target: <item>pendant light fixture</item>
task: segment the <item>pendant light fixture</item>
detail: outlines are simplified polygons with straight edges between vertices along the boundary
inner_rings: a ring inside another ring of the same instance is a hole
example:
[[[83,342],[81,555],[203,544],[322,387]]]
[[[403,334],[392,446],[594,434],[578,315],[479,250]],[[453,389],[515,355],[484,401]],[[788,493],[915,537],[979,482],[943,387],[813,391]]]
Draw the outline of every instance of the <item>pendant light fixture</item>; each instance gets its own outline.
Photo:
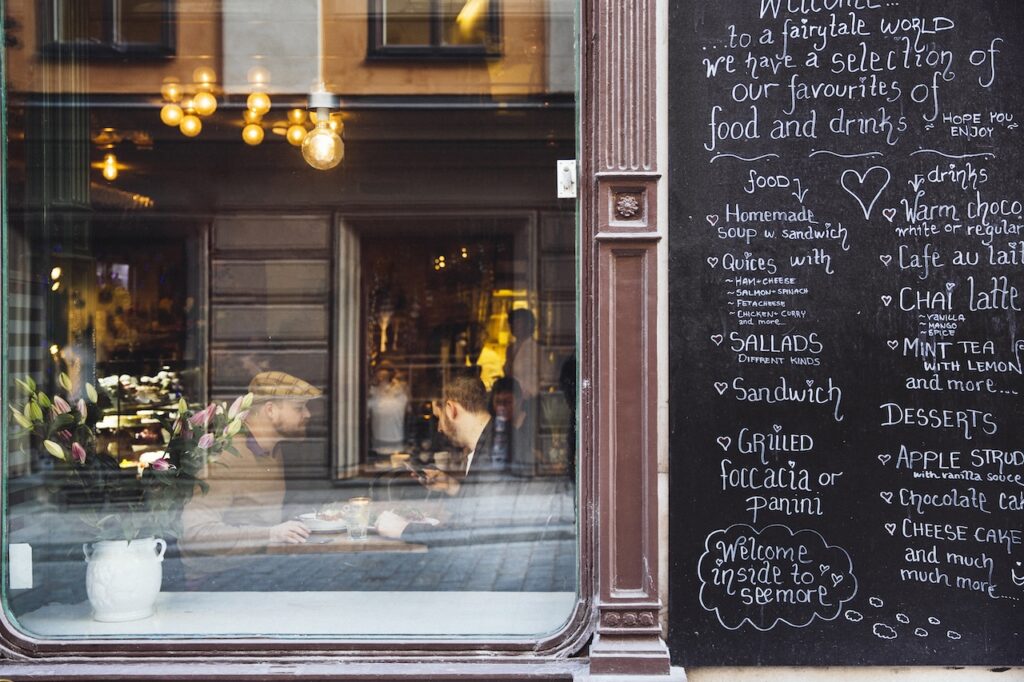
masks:
[[[315,113],[315,128],[302,139],[301,148],[303,157],[309,165],[318,170],[329,170],[339,165],[344,155],[344,145],[340,136],[332,129],[330,117],[331,110],[337,108],[339,102],[338,97],[326,90],[323,71],[324,51],[324,28],[326,21],[323,10],[323,0],[318,0],[317,5],[318,32],[317,69],[318,76],[317,83],[308,98],[308,108]]]

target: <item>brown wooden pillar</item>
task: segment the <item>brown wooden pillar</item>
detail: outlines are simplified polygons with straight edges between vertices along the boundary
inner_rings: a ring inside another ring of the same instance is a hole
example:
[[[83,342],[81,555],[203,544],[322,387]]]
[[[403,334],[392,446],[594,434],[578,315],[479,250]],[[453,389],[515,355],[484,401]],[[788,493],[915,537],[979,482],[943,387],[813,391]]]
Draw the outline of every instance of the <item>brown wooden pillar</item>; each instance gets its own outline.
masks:
[[[656,71],[656,0],[592,0],[586,7],[584,46],[583,154],[584,232],[591,280],[583,284],[595,297],[583,299],[591,308],[593,329],[584,328],[584,345],[593,338],[591,364],[593,375],[593,423],[588,425],[596,458],[597,552],[597,629],[590,653],[591,675],[667,675],[670,671],[669,653],[661,637],[658,614],[661,604],[658,587],[657,412],[658,363],[657,356],[658,247],[663,234],[657,215],[658,197]]]

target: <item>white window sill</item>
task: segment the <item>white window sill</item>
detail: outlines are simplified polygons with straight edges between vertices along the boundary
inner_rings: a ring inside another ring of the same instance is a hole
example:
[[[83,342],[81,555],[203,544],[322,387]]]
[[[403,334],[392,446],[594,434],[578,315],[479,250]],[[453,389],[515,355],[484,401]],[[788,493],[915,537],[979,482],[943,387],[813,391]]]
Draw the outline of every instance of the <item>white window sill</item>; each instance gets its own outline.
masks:
[[[379,637],[449,637],[466,636],[502,638],[534,637],[555,631],[568,620],[577,599],[573,592],[161,592],[154,616],[125,623],[102,623],[93,620],[88,602],[75,605],[50,604],[18,618],[22,630],[39,637],[186,637],[190,636]]]

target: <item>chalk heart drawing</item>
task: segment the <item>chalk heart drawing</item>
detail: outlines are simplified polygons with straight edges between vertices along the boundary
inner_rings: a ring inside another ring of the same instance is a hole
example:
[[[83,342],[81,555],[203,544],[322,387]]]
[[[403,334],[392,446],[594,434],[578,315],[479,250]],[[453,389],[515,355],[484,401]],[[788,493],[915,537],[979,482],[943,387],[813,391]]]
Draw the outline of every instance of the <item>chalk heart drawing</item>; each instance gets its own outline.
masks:
[[[888,222],[892,223],[896,217],[897,211],[895,208],[887,208],[882,211],[883,215]]]
[[[897,349],[899,345],[899,341],[895,339],[892,339],[887,341],[887,345],[888,345],[890,349],[895,350]]]
[[[782,428],[782,426],[777,424],[774,424],[772,428],[773,428],[774,432],[777,433],[781,432]]]
[[[724,340],[724,336],[720,334],[716,334],[709,337],[716,346],[720,346]]]
[[[865,219],[870,220],[872,210],[891,180],[891,173],[887,168],[880,166],[873,166],[862,174],[853,169],[849,169],[843,172],[840,182],[842,188],[856,200],[863,212]]]
[[[711,268],[715,268],[719,262],[719,258],[717,257],[707,257],[707,262]]]
[[[898,526],[894,523],[886,523],[885,526],[886,531],[891,535],[894,535],[897,527]]]
[[[948,292],[950,292],[956,287],[956,283],[952,282],[947,282],[945,286],[946,286],[947,293]]]
[[[714,214],[710,214],[705,217],[707,221],[712,227],[717,226],[719,220],[719,216]]]
[[[722,436],[715,439],[719,445],[724,451],[728,451],[728,449],[731,444],[731,438],[726,436]]]
[[[892,255],[880,255],[879,258],[883,265],[887,267],[891,264],[892,260]]]
[[[882,500],[888,504],[891,504],[893,497],[893,492],[880,492],[880,496]]]
[[[762,632],[778,627],[806,628],[816,620],[831,621],[840,617],[844,604],[855,598],[858,586],[851,558],[844,548],[832,545],[816,531],[774,524],[759,529],[745,524],[738,524],[709,533],[705,540],[704,552],[698,561],[697,572],[700,582],[700,605],[713,613],[723,628],[735,630],[749,626]],[[725,571],[736,571],[747,568],[753,560],[751,555],[757,555],[757,563],[769,566],[767,574],[777,576],[763,579],[755,577],[745,587],[766,588],[783,596],[766,604],[745,601],[739,590],[723,584],[719,576]]]
[[[878,459],[883,466],[888,464],[889,461],[891,461],[891,454],[878,454]]]
[[[728,387],[728,384],[725,382],[716,382],[714,385],[716,390],[718,391],[719,395],[724,395],[724,394]]]
[[[885,295],[881,296],[881,298],[882,303],[887,307],[892,303],[893,297],[889,295]]]

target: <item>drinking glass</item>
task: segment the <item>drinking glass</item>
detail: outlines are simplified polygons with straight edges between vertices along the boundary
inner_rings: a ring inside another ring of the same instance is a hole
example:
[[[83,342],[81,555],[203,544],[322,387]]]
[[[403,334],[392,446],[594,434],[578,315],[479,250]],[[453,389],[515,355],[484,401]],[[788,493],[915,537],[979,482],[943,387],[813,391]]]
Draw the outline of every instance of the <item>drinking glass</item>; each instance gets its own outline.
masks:
[[[353,541],[365,541],[367,537],[367,530],[369,521],[370,503],[370,499],[366,497],[357,497],[349,500],[344,508],[344,518],[349,538]]]

